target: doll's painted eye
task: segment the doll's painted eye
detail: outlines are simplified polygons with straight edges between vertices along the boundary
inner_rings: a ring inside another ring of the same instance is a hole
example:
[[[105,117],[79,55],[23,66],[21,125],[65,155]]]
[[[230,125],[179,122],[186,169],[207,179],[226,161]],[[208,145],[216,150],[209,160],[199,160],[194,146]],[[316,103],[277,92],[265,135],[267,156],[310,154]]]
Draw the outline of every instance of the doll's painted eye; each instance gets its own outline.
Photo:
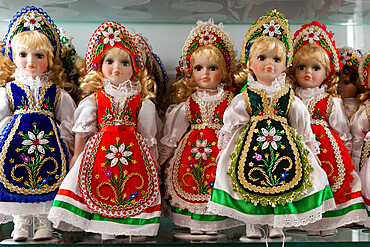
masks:
[[[257,58],[257,60],[262,61],[266,60],[265,59],[265,56],[263,55],[259,55]]]
[[[19,57],[26,57],[28,55],[26,53],[22,52],[20,54],[19,52]]]
[[[197,64],[194,68],[194,70],[199,71],[203,70],[202,69],[202,66],[198,65]]]
[[[299,65],[298,68],[298,70],[304,70],[305,68],[305,66],[303,65]]]
[[[321,68],[318,66],[314,66],[313,69],[315,71],[319,71]]]
[[[276,63],[280,63],[281,61],[282,60],[278,57],[274,57],[274,62]]]
[[[109,64],[113,64],[113,60],[109,59],[107,59],[105,63],[111,65]]]
[[[211,66],[210,69],[210,71],[215,71],[219,68],[216,66]]]
[[[130,66],[130,62],[128,61],[122,61],[122,65],[126,67]]]
[[[39,59],[43,59],[44,57],[44,55],[42,54],[36,54],[36,58]]]

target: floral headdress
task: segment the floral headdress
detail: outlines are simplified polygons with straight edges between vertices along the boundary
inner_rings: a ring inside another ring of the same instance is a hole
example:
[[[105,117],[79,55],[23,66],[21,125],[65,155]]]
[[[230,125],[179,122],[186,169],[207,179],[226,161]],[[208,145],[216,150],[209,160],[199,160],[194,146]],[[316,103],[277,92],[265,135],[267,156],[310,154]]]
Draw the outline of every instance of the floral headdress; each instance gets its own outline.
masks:
[[[139,34],[135,34],[134,36],[133,34],[133,38],[138,47],[141,48],[142,51],[145,51],[145,66],[147,69],[149,74],[153,73],[152,72],[153,67],[154,59],[152,52],[152,49],[147,40],[145,37]]]
[[[341,47],[343,48],[338,48],[338,50],[340,54],[341,57],[340,58],[343,64],[351,67],[357,71],[358,71],[359,67],[359,59],[361,58],[361,54],[356,50],[354,48],[348,47]]]
[[[75,65],[77,58],[77,53],[75,49],[75,47],[72,42],[73,37],[67,35],[63,29],[64,28],[60,28],[60,35],[62,46],[62,52],[61,57],[64,63],[66,63],[67,67],[68,67],[67,80],[70,81],[75,80],[78,73],[75,67]]]
[[[193,28],[188,37],[182,50],[182,55],[180,61],[180,70],[185,71],[191,72],[191,68],[190,59],[192,55],[195,51],[201,47],[209,45],[213,46],[220,50],[224,57],[226,64],[227,72],[233,71],[235,67],[235,61],[236,53],[234,49],[234,45],[231,41],[229,35],[223,30],[223,26],[222,22],[217,25],[214,24],[214,21],[211,17],[208,21],[204,22],[200,20],[197,23],[197,27]]]
[[[369,67],[370,59],[370,51],[367,51],[360,59],[359,68],[358,72],[359,72],[360,81],[360,85],[366,88],[367,89],[369,89],[369,85],[367,84],[367,80],[369,75],[369,71],[370,65]]]
[[[49,40],[53,48],[53,53],[55,58],[60,57],[61,53],[61,44],[60,40],[59,31],[54,23],[48,15],[41,8],[37,8],[33,6],[27,6],[15,14],[10,22],[8,30],[3,41],[4,48],[2,49],[3,55],[8,56],[13,62],[12,40],[16,34],[27,31],[37,31],[45,35]]]
[[[143,57],[141,52],[138,48],[131,36],[125,28],[125,27],[113,21],[108,21],[101,24],[95,31],[91,38],[90,38],[86,54],[86,71],[89,72],[93,70],[100,71],[99,64],[99,60],[102,54],[108,49],[114,47],[118,47],[123,49],[128,52],[131,57],[133,63],[134,75],[136,75],[143,66]]]
[[[250,52],[251,47],[256,39],[264,36],[277,38],[279,40],[285,45],[287,53],[286,56],[286,67],[290,66],[292,62],[292,57],[291,55],[293,51],[292,38],[290,27],[288,24],[288,22],[283,14],[276,11],[277,10],[273,10],[267,13],[263,16],[258,19],[249,29],[245,36],[242,47],[241,53],[240,62],[245,64],[248,60]]]
[[[303,25],[299,30],[295,32],[293,43],[294,47],[294,56],[300,48],[306,45],[311,44],[315,44],[321,47],[327,53],[330,60],[330,65],[331,71],[327,77],[326,80],[330,79],[335,72],[339,72],[343,65],[340,59],[340,55],[338,51],[335,46],[335,41],[331,40],[334,34],[330,31],[328,33],[326,26],[316,21],[311,22],[313,23]]]

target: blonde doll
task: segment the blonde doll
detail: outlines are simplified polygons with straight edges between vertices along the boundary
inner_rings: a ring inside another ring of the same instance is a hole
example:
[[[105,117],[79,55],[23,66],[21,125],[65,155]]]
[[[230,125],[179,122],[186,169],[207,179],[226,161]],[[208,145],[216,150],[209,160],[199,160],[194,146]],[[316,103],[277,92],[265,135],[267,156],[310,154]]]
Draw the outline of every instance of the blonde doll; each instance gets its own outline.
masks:
[[[161,140],[160,164],[164,163],[171,153],[173,149],[177,146],[173,157],[170,161],[165,173],[165,180],[166,192],[171,205],[171,212],[169,216],[176,225],[189,228],[191,234],[217,235],[218,231],[238,225],[237,221],[224,217],[207,213],[207,204],[214,184],[216,167],[216,160],[219,150],[217,146],[217,142],[219,131],[223,124],[223,115],[225,110],[231,102],[233,95],[227,86],[231,81],[231,76],[235,63],[235,52],[232,44],[228,36],[223,29],[222,23],[216,26],[211,18],[208,22],[197,21],[197,27],[192,30],[184,45],[180,62],[180,67],[184,74],[172,87],[171,100],[177,105],[172,105],[167,112],[165,119],[164,136]],[[174,237],[186,237],[187,235],[178,234]],[[195,237],[190,234],[190,238]]]
[[[33,7],[26,7],[16,14],[12,20],[4,40],[4,54],[0,61],[0,79],[3,87],[0,88],[0,128],[1,132],[0,143],[1,148],[0,163],[0,213],[13,215],[14,227],[12,236],[15,241],[22,241],[27,240],[29,235],[28,229],[34,215],[36,222],[36,230],[32,240],[52,239],[51,223],[47,218],[51,205],[61,183],[67,172],[69,156],[68,147],[73,145],[73,135],[70,130],[73,125],[73,115],[75,108],[73,100],[63,88],[70,88],[70,84],[64,81],[65,76],[60,59],[61,45],[58,30],[48,15],[41,9]]]
[[[309,124],[309,114],[300,99],[296,97],[284,72],[292,59],[292,40],[290,30],[284,15],[274,10],[261,17],[248,31],[243,42],[241,59],[242,67],[246,68],[238,74],[236,82],[242,79],[247,86],[239,95],[235,96],[224,115],[224,125],[220,131],[219,144],[223,150],[217,166],[216,179],[211,199],[208,205],[210,211],[216,214],[228,216],[243,221],[246,225],[246,237],[242,237],[240,241],[248,241],[248,238],[262,238],[261,226],[269,225],[268,237],[283,237],[282,228],[287,227],[306,225],[321,219],[321,213],[334,207],[331,191],[324,172],[320,167],[308,145],[313,147],[315,140]]]
[[[361,195],[361,182],[359,177],[355,170],[348,150],[351,150],[351,136],[347,117],[343,108],[342,100],[336,96],[336,83],[339,77],[334,73],[339,71],[341,63],[339,59],[339,54],[332,39],[333,34],[325,29],[327,27],[315,21],[305,25],[295,33],[294,44],[294,54],[292,70],[294,72],[297,83],[296,93],[307,106],[310,113],[310,118],[312,130],[320,144],[320,153],[317,155],[321,163],[321,167],[325,170],[333,193],[337,208],[324,214],[322,220],[306,227],[307,235],[316,235],[327,236],[336,234],[335,228],[348,224],[359,222],[367,216]]]
[[[147,73],[143,66],[143,56],[124,27],[114,21],[108,21],[100,25],[90,40],[86,56],[86,69],[88,73],[82,80],[81,89],[86,97],[80,102],[75,114],[75,124],[72,131],[76,133],[75,152],[71,162],[72,168],[62,185],[53,204],[49,217],[56,227],[62,230],[82,230],[101,234],[103,240],[114,239],[116,235],[141,236],[153,236],[157,234],[161,209],[159,189],[158,173],[155,164],[156,144],[155,105],[148,99],[155,96],[155,92],[151,90],[154,85],[153,81],[144,77]]]

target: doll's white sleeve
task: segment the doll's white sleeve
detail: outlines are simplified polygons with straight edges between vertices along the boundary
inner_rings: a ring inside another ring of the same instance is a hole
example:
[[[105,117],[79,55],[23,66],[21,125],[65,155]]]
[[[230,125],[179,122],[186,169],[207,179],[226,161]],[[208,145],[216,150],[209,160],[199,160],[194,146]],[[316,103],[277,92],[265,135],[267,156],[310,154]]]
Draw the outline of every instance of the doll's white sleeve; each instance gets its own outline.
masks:
[[[73,146],[74,144],[74,134],[72,133],[72,129],[74,125],[74,113],[76,108],[76,104],[75,103],[71,97],[65,90],[61,89],[60,94],[58,100],[56,104],[55,114],[57,121],[58,119],[60,123],[59,125],[60,129],[61,137],[69,146]]]
[[[157,141],[156,137],[158,129],[157,125],[157,121],[156,114],[157,114],[154,103],[148,99],[144,99],[142,103],[142,106],[139,113],[138,118],[137,126],[138,132],[142,135],[150,150],[155,160],[159,159],[158,158]]]
[[[80,102],[75,112],[74,116],[74,120],[75,122],[72,130],[76,135],[76,137],[84,138],[89,136],[96,132],[97,132],[97,121],[96,110],[97,112],[95,98],[94,94],[91,94]]]
[[[244,126],[250,121],[250,117],[246,110],[246,104],[242,92],[234,97],[229,107],[225,111],[223,118],[224,124],[220,131],[218,143],[218,148],[221,149],[225,148],[225,147],[229,141],[236,130],[242,126]]]
[[[351,128],[352,138],[352,146],[351,155],[353,159],[355,166],[358,167],[361,155],[361,152],[366,131],[370,131],[370,125],[369,120],[366,113],[366,105],[362,105],[356,113],[352,116],[350,124]]]
[[[328,120],[330,128],[336,133],[337,133],[342,141],[349,151],[352,150],[352,136],[350,132],[350,130],[348,118],[346,115],[342,99],[335,97],[333,97],[333,106],[331,114]]]
[[[164,145],[170,147],[176,147],[178,142],[179,142],[183,135],[186,131],[189,125],[189,123],[186,117],[185,106],[186,101],[176,105],[173,105],[169,106],[165,115],[165,120],[163,132],[163,136],[161,140],[161,145]]]
[[[11,119],[13,115],[12,110],[11,112],[9,101],[7,96],[5,87],[1,87],[0,90],[0,135],[1,133]]]
[[[297,132],[301,137],[302,135],[302,142],[306,144],[313,152],[316,155],[320,153],[319,143],[320,142],[316,141],[315,135],[311,129],[310,114],[307,108],[304,104],[298,97],[294,96],[294,99],[289,112],[288,115],[289,121],[291,125]]]

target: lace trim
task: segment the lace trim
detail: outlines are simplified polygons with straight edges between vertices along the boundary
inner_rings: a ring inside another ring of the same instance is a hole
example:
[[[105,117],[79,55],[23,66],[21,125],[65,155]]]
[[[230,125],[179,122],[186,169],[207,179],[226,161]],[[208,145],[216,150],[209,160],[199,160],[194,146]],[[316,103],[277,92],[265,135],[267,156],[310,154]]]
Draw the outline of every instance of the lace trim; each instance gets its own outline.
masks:
[[[247,77],[249,87],[254,89],[261,90],[265,91],[268,96],[274,95],[275,93],[279,91],[284,87],[285,83],[286,74],[284,73],[283,72],[280,76],[273,81],[271,86],[266,86],[261,84],[257,82],[251,74],[248,74],[248,79]]]
[[[114,97],[116,101],[120,101],[121,98],[126,98],[130,96],[135,95],[141,92],[141,86],[139,82],[133,82],[130,80],[123,82],[117,86],[113,85],[108,79],[104,78],[103,85],[104,85],[104,89],[106,92]]]
[[[305,105],[307,105],[309,100],[314,97],[315,97],[320,94],[325,93],[327,88],[327,85],[322,85],[321,87],[309,88],[303,89],[305,88],[299,87],[297,87],[296,90],[296,95],[302,99],[304,101]]]
[[[333,198],[330,199],[325,201],[324,200],[323,205],[308,212],[303,214],[281,215],[283,216],[269,215],[249,215],[243,214],[235,210],[219,204],[215,203],[211,201],[208,204],[208,211],[218,215],[221,215],[240,220],[248,224],[256,225],[257,224],[263,225],[267,225],[280,228],[289,227],[296,227],[305,226],[313,223],[317,221],[322,219],[322,213],[335,209],[335,202]]]
[[[24,84],[28,85],[32,87],[43,85],[49,82],[52,75],[52,72],[50,71],[43,73],[38,76],[34,79],[33,80],[32,76],[28,76],[22,73],[20,70],[16,69],[14,74],[13,75],[16,81],[18,81]]]
[[[51,201],[47,201],[49,202],[33,203],[27,203],[7,202],[1,202],[0,205],[0,215],[2,214],[7,216],[10,215],[31,215],[36,216],[48,214],[51,208],[53,202]]]
[[[202,99],[202,101],[206,103],[210,103],[214,101],[220,100],[222,98],[224,91],[224,84],[219,84],[216,90],[210,90],[198,88],[197,89],[196,93],[198,97]],[[210,95],[209,92],[216,92],[218,93],[214,95]]]

